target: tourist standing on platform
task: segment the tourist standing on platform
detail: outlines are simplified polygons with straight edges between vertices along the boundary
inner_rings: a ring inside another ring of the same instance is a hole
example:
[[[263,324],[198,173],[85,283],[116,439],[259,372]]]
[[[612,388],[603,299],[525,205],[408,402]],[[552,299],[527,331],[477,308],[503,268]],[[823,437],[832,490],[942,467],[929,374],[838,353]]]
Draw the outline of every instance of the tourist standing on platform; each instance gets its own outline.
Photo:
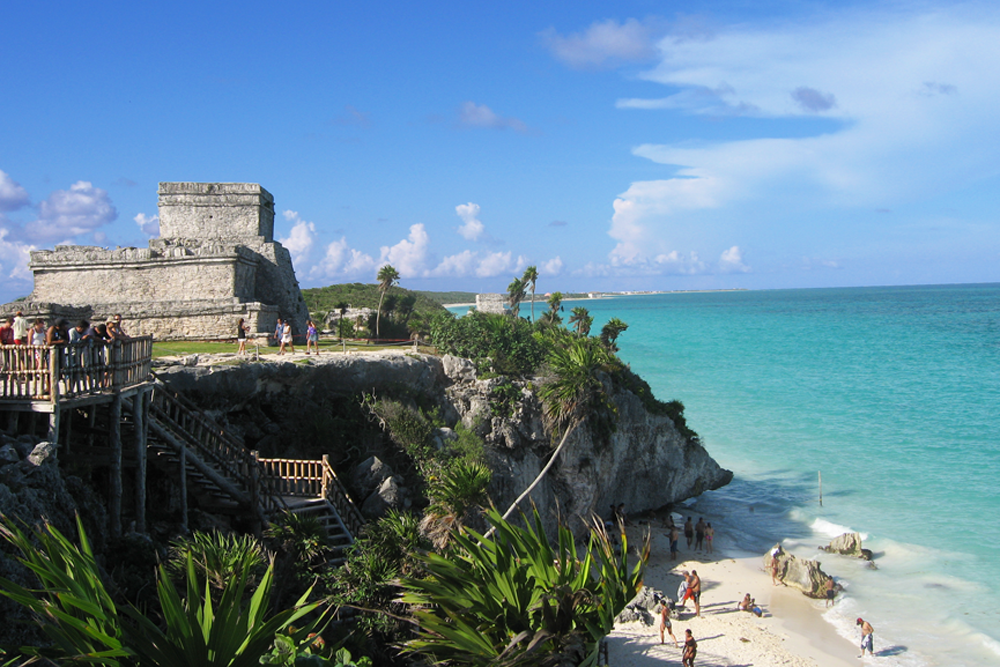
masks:
[[[12,324],[14,340],[15,344],[28,344],[28,334],[30,326],[22,311],[17,311],[17,312]]]
[[[0,345],[10,345],[14,344],[14,338],[13,327],[14,317],[8,317],[0,326]]]

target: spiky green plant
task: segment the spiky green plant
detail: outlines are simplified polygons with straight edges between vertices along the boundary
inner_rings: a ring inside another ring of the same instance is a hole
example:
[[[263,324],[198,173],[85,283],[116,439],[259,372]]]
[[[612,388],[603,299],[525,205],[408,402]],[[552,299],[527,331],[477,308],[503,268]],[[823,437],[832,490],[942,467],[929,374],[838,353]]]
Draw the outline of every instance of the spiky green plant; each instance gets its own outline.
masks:
[[[580,555],[571,532],[564,524],[559,526],[556,546],[551,545],[536,508],[523,527],[506,521],[495,509],[488,510],[487,519],[497,529],[492,539],[466,529],[453,535],[453,548],[447,555],[430,552],[418,556],[429,576],[404,579],[402,601],[410,606],[419,635],[406,643],[403,652],[417,654],[435,664],[511,666],[520,665],[596,665],[598,642],[612,630],[615,617],[640,590],[649,551],[648,534],[631,565],[627,539],[623,532],[621,549],[616,551],[599,520],[592,521],[588,549]]]
[[[202,532],[197,530],[188,537],[183,537],[171,542],[167,568],[171,574],[183,576],[186,570],[189,557],[193,560],[197,571],[208,580],[215,589],[223,589],[229,580],[242,573],[246,573],[251,581],[258,576],[270,557],[259,542],[251,536],[247,535],[224,534],[218,531]]]

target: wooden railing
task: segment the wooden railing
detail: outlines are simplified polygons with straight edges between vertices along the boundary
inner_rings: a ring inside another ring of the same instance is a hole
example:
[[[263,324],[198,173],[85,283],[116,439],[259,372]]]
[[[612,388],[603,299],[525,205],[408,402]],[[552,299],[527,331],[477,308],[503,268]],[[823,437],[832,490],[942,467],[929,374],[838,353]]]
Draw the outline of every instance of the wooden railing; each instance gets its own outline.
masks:
[[[263,474],[255,456],[242,443],[231,436],[219,425],[203,416],[195,406],[157,379],[150,408],[151,416],[186,444],[192,447],[200,458],[245,490],[261,510],[266,514],[287,508],[274,481]]]
[[[14,345],[0,346],[0,399],[57,401],[60,397],[69,398],[109,390],[116,390],[144,382],[149,378],[152,356],[152,336],[144,336],[121,341],[116,341],[106,346],[87,343],[66,344],[54,346]]]
[[[320,497],[330,502],[338,512],[342,521],[354,537],[359,535],[364,522],[360,512],[328,461],[325,454],[322,460],[270,459],[258,459],[261,466],[263,477],[272,481],[273,488],[279,489],[283,495],[298,497]]]

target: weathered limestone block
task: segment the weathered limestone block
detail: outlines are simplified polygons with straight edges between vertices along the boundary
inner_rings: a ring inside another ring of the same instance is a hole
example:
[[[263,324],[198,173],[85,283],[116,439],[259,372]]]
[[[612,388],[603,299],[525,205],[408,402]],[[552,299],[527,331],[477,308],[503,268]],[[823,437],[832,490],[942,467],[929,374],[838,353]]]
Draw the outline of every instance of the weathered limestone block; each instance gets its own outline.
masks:
[[[872,561],[873,557],[872,551],[862,547],[862,539],[859,533],[855,532],[853,533],[845,533],[832,540],[828,546],[819,548],[822,550],[865,560]],[[874,567],[873,562],[869,566]]]
[[[647,626],[651,626],[655,624],[660,612],[661,601],[670,601],[662,592],[644,585],[637,595],[615,619],[616,623],[640,622]]]
[[[776,544],[773,548],[766,553],[763,558],[765,571],[771,572],[773,558],[777,560],[777,579],[783,583],[799,590],[808,597],[816,599],[825,599],[827,581],[829,577],[822,569],[819,561],[802,559],[786,552],[780,545]]]
[[[246,183],[208,183],[170,182],[159,184],[159,211],[161,236],[180,238],[249,238],[260,235],[265,243],[273,242],[274,201],[272,195],[258,184]]]
[[[377,457],[373,456],[367,459],[355,468],[352,478],[353,484],[361,497],[366,497],[372,494],[382,485],[385,480],[393,475],[392,468]]]

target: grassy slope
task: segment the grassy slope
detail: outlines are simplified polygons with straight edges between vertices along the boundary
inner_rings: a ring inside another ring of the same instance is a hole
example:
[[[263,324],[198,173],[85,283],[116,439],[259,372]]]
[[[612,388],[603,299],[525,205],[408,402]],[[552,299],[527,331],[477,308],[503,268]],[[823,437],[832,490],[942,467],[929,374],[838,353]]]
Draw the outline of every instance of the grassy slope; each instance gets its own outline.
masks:
[[[353,308],[377,308],[380,297],[377,284],[348,283],[318,288],[303,289],[302,293],[310,313],[333,311],[339,302],[344,302]],[[443,310],[441,303],[474,302],[476,294],[461,292],[431,292],[411,291],[397,286],[390,289],[389,294],[394,295],[398,298],[411,294],[416,296],[415,312],[430,315]]]

